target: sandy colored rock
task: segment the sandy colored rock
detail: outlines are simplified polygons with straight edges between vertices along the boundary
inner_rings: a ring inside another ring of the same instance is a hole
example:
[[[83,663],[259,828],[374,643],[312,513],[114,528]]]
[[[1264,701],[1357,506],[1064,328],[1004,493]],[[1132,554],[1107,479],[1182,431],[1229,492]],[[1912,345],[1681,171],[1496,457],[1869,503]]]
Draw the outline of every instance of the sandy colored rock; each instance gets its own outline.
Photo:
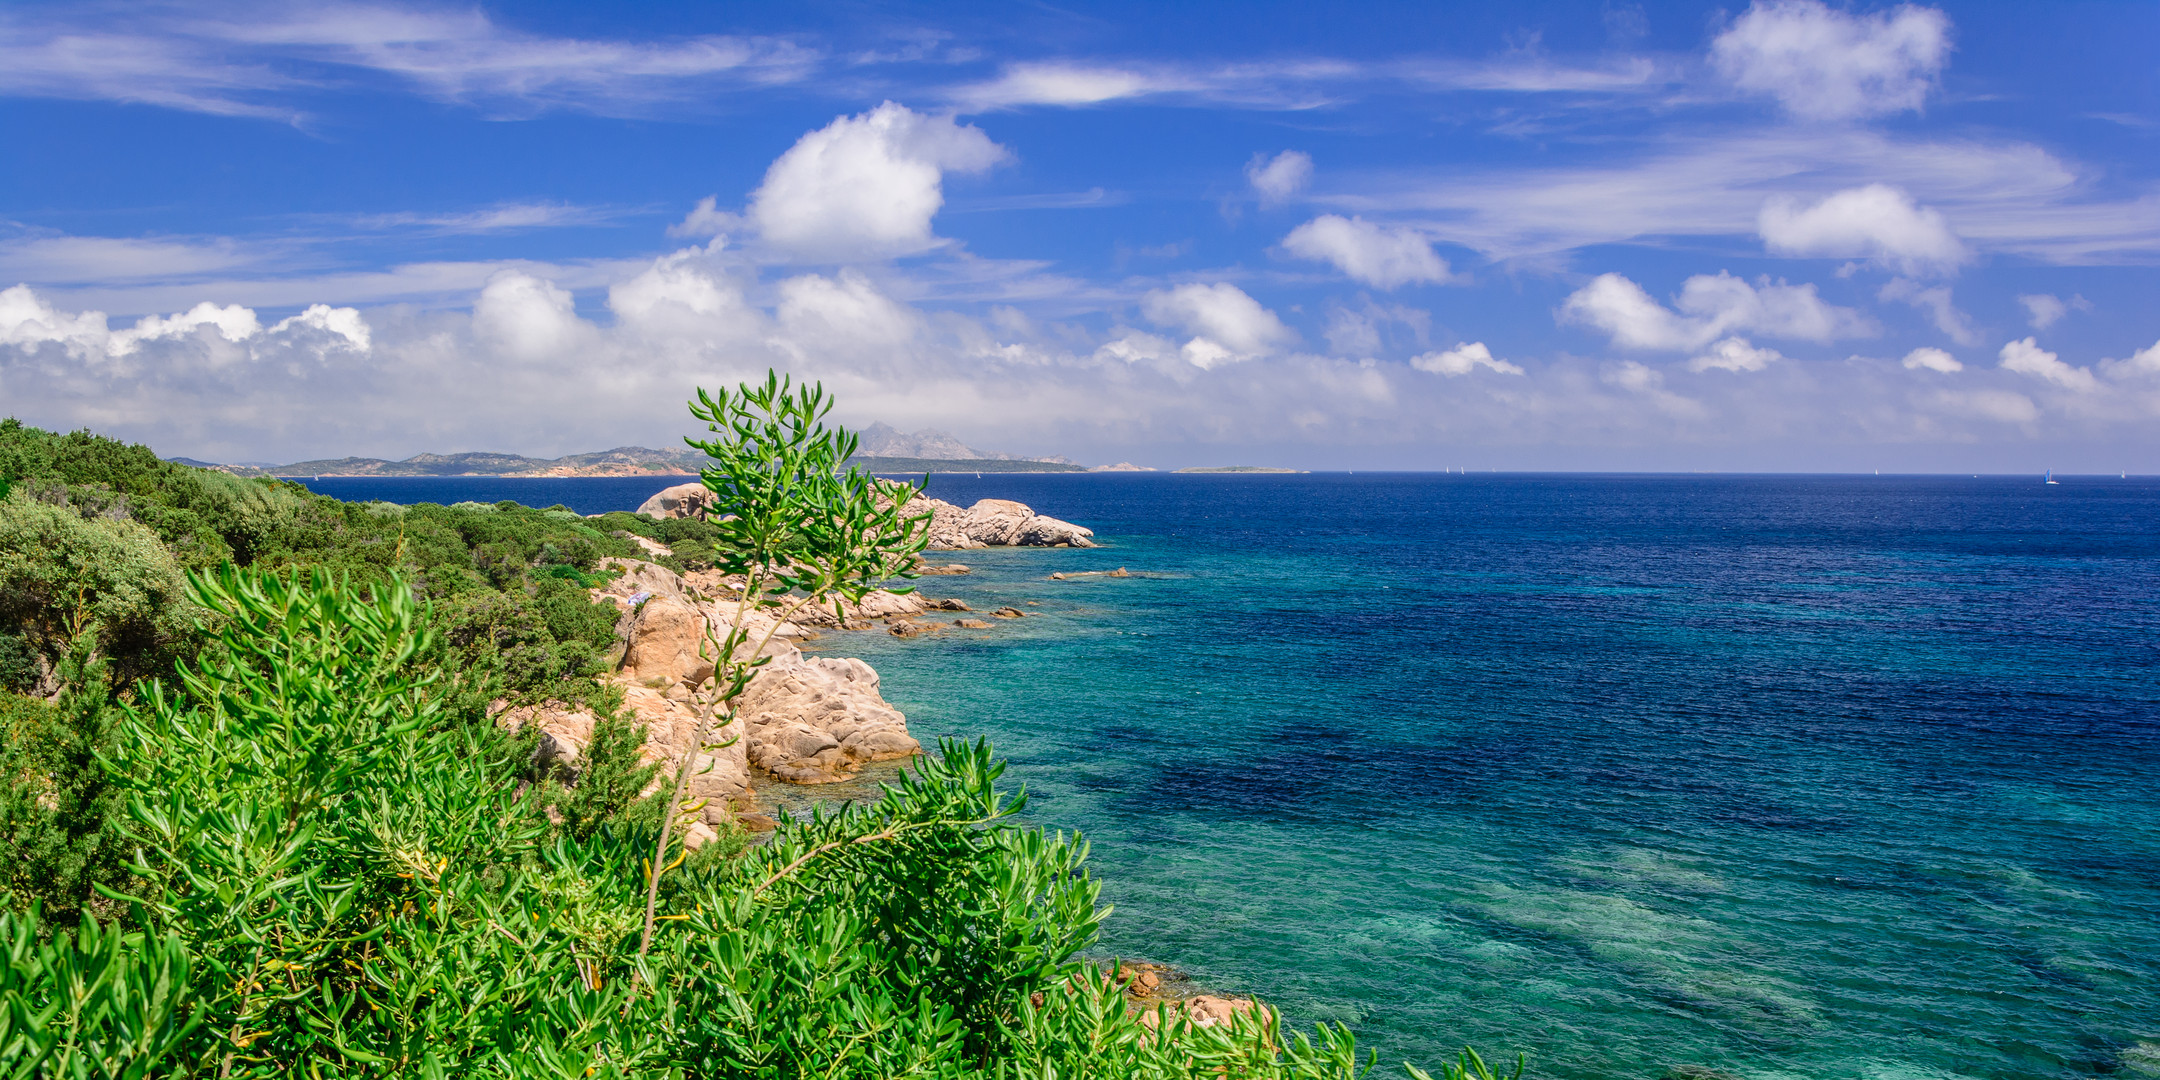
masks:
[[[953,622],[955,626],[967,629],[989,629],[994,625],[989,622],[975,619],[960,619]]]
[[[687,795],[712,799],[719,808],[748,794],[750,763],[792,783],[825,783],[847,778],[867,762],[911,756],[921,748],[907,733],[904,716],[880,696],[877,674],[859,659],[807,658],[788,640],[805,633],[798,625],[778,622],[771,612],[749,611],[738,616],[749,639],[744,652],[760,645],[770,658],[736,702],[737,722],[708,739]],[[697,590],[665,568],[634,560],[617,560],[624,574],[593,594],[614,601],[623,613],[617,629],[625,640],[617,677],[625,686],[626,702],[647,725],[650,759],[679,764],[692,748],[698,718],[693,692],[714,674],[706,627],[726,628],[738,617],[731,602],[702,601]],[[921,611],[914,596],[886,593],[873,605],[869,596],[857,610]]]
[[[915,756],[922,748],[908,733],[904,716],[881,697],[877,673],[861,660],[849,658],[803,658],[798,651],[791,657],[778,657],[757,675],[737,703],[738,713],[748,728],[750,761],[779,778],[798,783],[826,783],[848,778],[865,763]]]
[[[971,568],[964,564],[956,564],[934,565],[920,564],[915,567],[915,573],[926,576],[962,575],[971,573]]]
[[[1038,514],[1026,505],[1012,500],[985,499],[965,508],[939,499],[917,496],[908,503],[909,513],[930,513],[927,548],[933,550],[969,549],[994,546],[1095,547],[1090,529]]]
[[[998,618],[1012,619],[1025,617],[1030,614],[1013,607],[1007,606],[994,610],[991,614]]]
[[[700,517],[708,516],[716,504],[716,495],[701,482],[670,486],[652,496],[642,504],[636,512],[657,519]]]
[[[923,601],[923,607],[927,610],[933,610],[957,612],[972,612],[972,608],[962,600],[955,598],[944,598]]]
[[[491,709],[498,724],[512,731],[518,731],[536,723],[542,733],[532,759],[535,766],[543,769],[558,767],[574,775],[582,768],[585,752],[592,739],[596,718],[589,709],[552,701],[536,705]]]
[[[789,617],[797,625],[825,628],[834,627],[855,627],[874,619],[903,618],[921,614],[925,609],[925,601],[916,593],[895,593],[884,590],[872,590],[858,603],[841,602],[838,607],[846,613],[844,617],[835,614],[835,605],[830,600],[802,608]]]

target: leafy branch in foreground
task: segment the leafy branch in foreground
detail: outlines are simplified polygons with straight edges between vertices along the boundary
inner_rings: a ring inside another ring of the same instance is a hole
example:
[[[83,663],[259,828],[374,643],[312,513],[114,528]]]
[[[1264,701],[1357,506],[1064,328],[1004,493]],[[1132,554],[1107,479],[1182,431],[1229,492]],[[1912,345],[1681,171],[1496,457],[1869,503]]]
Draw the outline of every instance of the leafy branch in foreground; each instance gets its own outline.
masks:
[[[640,955],[651,947],[660,882],[680,817],[700,808],[677,806],[676,793],[686,790],[712,730],[734,722],[736,701],[770,657],[767,651],[779,627],[810,603],[830,603],[844,621],[847,607],[888,579],[906,576],[927,541],[928,515],[909,515],[905,508],[917,489],[903,485],[896,490],[845,464],[858,447],[856,435],[823,423],[833,404],[819,384],[798,385],[770,372],[763,384],[742,383],[735,391],[699,389],[689,409],[713,437],[685,440],[712,459],[700,478],[715,497],[717,566],[742,582],[729,619],[708,619],[699,655],[714,667],[711,675],[692,691],[699,722],[692,742],[667,790],[665,804],[678,811],[664,816],[647,869],[647,899]]]

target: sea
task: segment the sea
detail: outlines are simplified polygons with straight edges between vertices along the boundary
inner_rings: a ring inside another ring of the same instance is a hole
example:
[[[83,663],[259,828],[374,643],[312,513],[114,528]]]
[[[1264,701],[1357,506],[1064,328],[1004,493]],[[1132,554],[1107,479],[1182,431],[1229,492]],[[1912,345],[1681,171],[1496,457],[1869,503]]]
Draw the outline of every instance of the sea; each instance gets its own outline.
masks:
[[[2160,479],[2098,477],[1742,476],[1331,473],[1298,475],[935,475],[929,493],[954,502],[1009,497],[1094,530],[1101,548],[955,551],[972,574],[922,579],[925,592],[1034,617],[903,641],[877,631],[828,635],[813,647],[869,661],[918,738],[991,739],[1042,826],[1085,833],[1111,915],[1100,954],[1170,964],[1209,990],[1262,996],[1298,1024],[1347,1023],[1393,1076],[1405,1059],[1432,1067],[1465,1044],[1551,1078],[1940,1080],[2160,1074]],[[633,508],[664,482],[647,479],[324,479],[309,486],[338,498],[564,504],[583,512]]]

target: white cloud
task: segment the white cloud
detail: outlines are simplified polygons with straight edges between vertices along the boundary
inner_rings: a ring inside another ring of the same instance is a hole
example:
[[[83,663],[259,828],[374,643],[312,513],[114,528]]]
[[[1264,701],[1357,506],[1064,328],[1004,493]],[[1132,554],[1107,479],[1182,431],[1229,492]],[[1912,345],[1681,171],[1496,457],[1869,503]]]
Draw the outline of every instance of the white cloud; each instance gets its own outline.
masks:
[[[1732,337],[1718,341],[1706,352],[1692,358],[1688,364],[1689,369],[1698,373],[1710,370],[1724,370],[1738,373],[1762,371],[1773,361],[1785,358],[1774,349],[1753,347],[1745,338]]]
[[[1142,310],[1150,320],[1160,325],[1179,327],[1192,336],[1181,351],[1187,361],[1203,370],[1264,356],[1294,340],[1296,335],[1272,312],[1234,285],[1189,283],[1171,289],[1150,291],[1143,299]]]
[[[1926,370],[1946,374],[1953,374],[1963,371],[1963,365],[1945,350],[1932,347],[1919,347],[1910,352],[1902,359],[1902,366],[1909,370]]]
[[[805,136],[771,165],[746,214],[765,244],[786,255],[811,261],[849,261],[914,254],[943,244],[931,231],[932,219],[944,203],[942,183],[946,171],[976,172],[1006,160],[1008,153],[976,127],[958,125],[949,118],[922,115],[890,101],[869,112],[839,119]]]
[[[1384,226],[1353,218],[1325,214],[1294,229],[1282,242],[1285,250],[1299,257],[1330,263],[1356,281],[1388,290],[1415,283],[1443,283],[1449,279],[1448,263],[1434,252],[1430,242],[1413,229]]]
[[[37,234],[0,242],[0,276],[46,285],[93,282],[139,281],[149,279],[194,277],[266,263],[270,255],[225,238],[122,238]]]
[[[321,85],[315,65],[382,74],[429,98],[480,107],[495,115],[527,115],[550,108],[572,108],[609,115],[647,115],[661,106],[691,104],[721,88],[800,82],[818,69],[819,54],[784,38],[710,35],[649,41],[543,36],[504,26],[479,9],[438,11],[364,4],[249,9],[243,17],[217,17],[179,9],[134,11],[121,30],[86,8],[71,22],[66,14],[13,20],[0,44],[0,92],[75,99],[133,102],[197,112],[298,122],[305,116],[289,104],[296,92]]]
[[[2073,391],[2088,392],[2098,388],[2098,382],[2088,368],[2074,367],[2060,360],[2057,354],[2038,347],[2033,337],[2006,343],[1999,352],[2000,366],[2005,370],[2045,380]]]
[[[254,311],[239,305],[220,306],[204,300],[189,311],[168,317],[145,316],[131,329],[113,334],[111,348],[116,356],[133,351],[142,341],[183,336],[201,327],[211,327],[227,342],[241,342],[261,332],[261,325]]]
[[[830,278],[812,273],[781,281],[775,315],[782,333],[779,342],[782,348],[805,360],[822,363],[840,359],[859,361],[872,360],[912,341],[922,330],[919,313],[883,293],[867,277],[852,269]]]
[[[497,346],[504,355],[523,362],[561,359],[593,341],[597,329],[575,314],[573,295],[553,283],[519,271],[505,271],[496,275],[481,291],[471,313],[475,334]]]
[[[1955,306],[1950,288],[1946,286],[1923,288],[1908,278],[1894,278],[1877,292],[1880,299],[1904,302],[1927,313],[1936,328],[1959,344],[1969,346],[1978,345],[1981,339],[1967,315]]]
[[[1814,257],[1867,258],[1910,274],[1926,271],[1949,272],[1966,259],[1968,253],[1938,211],[1917,206],[1907,192],[1878,183],[1836,192],[1807,207],[1791,196],[1775,196],[1765,203],[1758,218],[1758,230],[1772,254]]]
[[[1637,361],[1623,361],[1608,368],[1603,377],[1603,381],[1630,391],[1644,393],[1657,391],[1663,384],[1663,377],[1659,372]]]
[[[81,356],[90,351],[103,351],[109,340],[107,317],[99,311],[85,311],[69,314],[58,311],[50,302],[26,285],[18,285],[0,292],[0,344],[15,346],[28,353],[44,343],[61,344],[70,356]]]
[[[707,348],[755,340],[765,332],[764,315],[748,302],[739,283],[699,264],[707,256],[706,250],[693,248],[658,258],[649,268],[629,279],[609,286],[608,305],[625,331],[647,338],[670,338],[694,348]]]
[[[2080,295],[2074,295],[2068,302],[2051,294],[2027,294],[2018,296],[2019,303],[2027,309],[2029,326],[2037,330],[2043,330],[2066,316],[2071,310],[2092,311],[2092,303]]]
[[[2107,360],[2102,365],[2103,370],[2113,378],[2138,377],[2160,375],[2160,341],[2152,346],[2139,350],[2126,360]]]
[[[152,343],[191,340],[198,344],[236,345],[275,337],[287,341],[306,338],[323,347],[341,347],[362,352],[370,348],[369,328],[357,309],[315,305],[264,330],[256,311],[240,305],[218,305],[206,300],[179,314],[142,316],[133,327],[114,331],[105,313],[93,310],[65,313],[25,284],[0,291],[0,346],[12,345],[27,356],[47,344],[59,345],[70,358],[99,361],[131,357]]]
[[[1675,237],[1757,235],[1766,189],[1819,197],[1876,182],[1899,188],[1956,223],[1959,240],[1975,252],[2018,255],[2056,264],[2148,265],[2160,257],[2160,195],[2134,188],[2126,197],[2094,198],[2106,185],[2099,169],[2067,161],[2030,142],[1919,137],[1864,130],[1775,126],[1749,131],[1702,135],[1667,132],[1637,144],[1605,146],[1597,164],[1569,167],[1546,164],[1387,170],[1343,174],[1318,201],[1338,209],[1416,221],[1434,239],[1465,245],[1497,259],[1524,258],[1610,243],[1667,241]]]
[[[1835,10],[1815,0],[1757,0],[1711,45],[1711,59],[1720,72],[1742,90],[1772,95],[1792,114],[1808,119],[1835,120],[1921,109],[1951,51],[1949,19],[1938,9],[1905,5],[1885,14],[1861,15]]]
[[[1264,204],[1277,204],[1287,201],[1300,192],[1309,184],[1313,171],[1313,163],[1310,156],[1301,151],[1285,150],[1271,158],[1257,153],[1245,167],[1245,176]]]
[[[1026,63],[1010,66],[995,80],[963,88],[954,95],[969,112],[1034,105],[1084,106],[1192,87],[1191,81],[1127,68],[1059,63]]]
[[[1178,358],[1178,347],[1175,343],[1156,335],[1135,331],[1128,331],[1100,346],[1093,355],[1095,359],[1116,361],[1127,365],[1145,362],[1158,363]]]
[[[475,210],[455,212],[402,212],[361,215],[350,220],[360,228],[377,230],[416,229],[441,235],[477,235],[534,229],[567,227],[597,224],[610,220],[621,213],[607,208],[556,202],[505,202]]]
[[[1617,273],[1605,273],[1568,297],[1558,313],[1562,321],[1585,323],[1607,333],[1617,345],[1628,348],[1679,351],[1695,350],[1735,332],[1752,332],[1774,337],[1821,342],[1873,334],[1875,326],[1854,310],[1824,303],[1812,284],[1798,286],[1761,279],[1756,285],[1723,272],[1687,278],[1676,302],[1677,311],[1664,307],[1633,281]]]
[[[1410,365],[1419,370],[1452,377],[1467,375],[1481,365],[1501,374],[1523,376],[1526,370],[1515,364],[1494,358],[1486,345],[1481,342],[1471,342],[1445,351],[1428,353],[1412,358]]]

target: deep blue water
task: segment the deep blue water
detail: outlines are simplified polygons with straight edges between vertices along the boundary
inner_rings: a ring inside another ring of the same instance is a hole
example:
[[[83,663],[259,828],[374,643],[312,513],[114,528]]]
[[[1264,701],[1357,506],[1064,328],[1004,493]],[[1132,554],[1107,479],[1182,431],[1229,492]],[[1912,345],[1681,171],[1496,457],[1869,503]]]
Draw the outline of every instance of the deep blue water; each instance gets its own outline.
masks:
[[[1044,613],[988,631],[903,641],[875,632],[829,636],[821,647],[870,660],[918,736],[989,736],[1010,759],[1043,824],[1086,831],[1112,903],[1105,950],[1179,965],[1212,987],[1263,994],[1299,1020],[1344,1020],[1384,1057],[1432,1062],[1460,1043],[1529,1056],[1535,1076],[1656,1078],[1682,1064],[1748,1077],[1989,1078],[2160,1074],[2160,481],[2077,478],[2052,488],[2024,478],[1141,475],[934,477],[931,492],[954,501],[1008,496],[1095,529],[1104,549],[955,552],[975,574],[924,580],[926,592]],[[316,488],[345,498],[560,501],[584,511],[635,507],[655,481],[324,481]],[[1140,576],[1050,581],[1049,572],[1120,567]]]

